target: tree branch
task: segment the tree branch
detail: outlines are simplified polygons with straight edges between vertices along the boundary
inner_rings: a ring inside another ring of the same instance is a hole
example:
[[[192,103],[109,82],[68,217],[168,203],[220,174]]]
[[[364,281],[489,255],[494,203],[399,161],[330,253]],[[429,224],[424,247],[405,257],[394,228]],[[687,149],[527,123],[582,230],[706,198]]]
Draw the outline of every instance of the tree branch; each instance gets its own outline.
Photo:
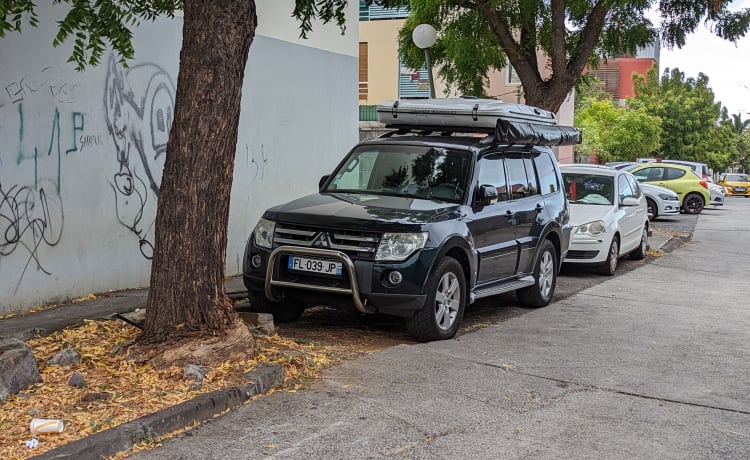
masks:
[[[577,79],[583,70],[597,43],[604,25],[605,20],[609,9],[608,4],[608,0],[599,0],[591,11],[586,24],[583,30],[578,44],[567,66],[567,71],[568,77]]]
[[[563,74],[565,70],[566,58],[565,44],[567,41],[565,22],[565,0],[551,0],[551,45],[550,56],[553,75],[558,74]]]

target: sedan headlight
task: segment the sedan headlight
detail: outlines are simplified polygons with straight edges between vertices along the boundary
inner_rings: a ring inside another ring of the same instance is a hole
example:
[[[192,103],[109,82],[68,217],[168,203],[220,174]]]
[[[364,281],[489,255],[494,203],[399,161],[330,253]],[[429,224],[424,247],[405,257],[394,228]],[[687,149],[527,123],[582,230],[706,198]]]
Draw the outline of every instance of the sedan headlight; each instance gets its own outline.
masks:
[[[669,201],[679,201],[679,200],[678,196],[665,193],[659,193],[658,195],[662,200]]]
[[[380,242],[376,254],[375,259],[379,261],[403,261],[413,253],[418,250],[424,247],[428,238],[428,232],[423,232],[419,233],[385,233]]]
[[[254,230],[254,238],[256,246],[268,248],[272,248],[274,229],[275,231],[275,222],[262,218],[260,218]]]
[[[596,237],[604,233],[606,229],[606,226],[604,222],[600,220],[580,225],[576,231],[576,233],[581,234],[585,234]]]

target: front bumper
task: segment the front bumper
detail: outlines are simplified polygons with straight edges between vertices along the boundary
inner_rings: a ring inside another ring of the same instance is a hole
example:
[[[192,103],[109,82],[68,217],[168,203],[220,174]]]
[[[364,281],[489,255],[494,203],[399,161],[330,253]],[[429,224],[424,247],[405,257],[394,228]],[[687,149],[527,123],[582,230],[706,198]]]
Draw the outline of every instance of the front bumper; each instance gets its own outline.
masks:
[[[596,237],[584,235],[576,235],[574,231],[571,238],[568,252],[563,263],[592,264],[597,264],[605,262],[607,258],[609,247],[612,237],[610,233],[606,232]]]
[[[725,188],[727,192],[727,196],[750,196],[750,187],[745,187],[743,191],[742,189],[738,190],[737,191],[735,187],[727,186]]]
[[[420,250],[403,262],[381,262],[353,259],[343,252],[335,250],[294,246],[280,246],[272,250],[256,247],[251,243],[246,251],[244,265],[244,281],[247,288],[274,301],[289,299],[297,300],[311,305],[318,304],[336,307],[353,307],[363,313],[382,313],[409,318],[425,305],[424,285],[438,250],[429,248]],[[320,275],[288,270],[288,259],[290,255],[309,257],[342,263],[342,273],[340,277]],[[388,279],[388,273],[395,270],[400,271],[403,281],[394,286]],[[255,255],[260,256],[261,264],[257,267],[252,267],[251,258]]]

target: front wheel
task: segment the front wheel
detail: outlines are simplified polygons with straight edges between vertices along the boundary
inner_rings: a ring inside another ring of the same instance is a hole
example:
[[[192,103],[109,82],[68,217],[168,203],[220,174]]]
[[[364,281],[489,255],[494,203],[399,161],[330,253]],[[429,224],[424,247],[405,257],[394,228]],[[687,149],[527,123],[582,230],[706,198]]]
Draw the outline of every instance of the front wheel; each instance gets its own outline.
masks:
[[[703,197],[697,193],[689,193],[685,198],[683,203],[683,207],[685,211],[689,214],[699,214],[703,209],[705,205],[705,202]]]
[[[250,311],[257,313],[265,313],[272,314],[275,323],[286,323],[293,322],[300,318],[306,309],[306,305],[295,301],[273,302],[267,299],[263,292],[257,292],[251,291],[248,293],[251,307]]]
[[[416,339],[423,342],[450,339],[456,334],[463,316],[466,303],[465,277],[461,266],[458,261],[447,256],[437,264],[427,283],[427,299],[423,308],[417,311],[412,318],[406,319],[406,326],[411,335]]]
[[[533,275],[535,280],[535,284],[531,286],[517,290],[517,296],[521,305],[528,307],[542,307],[548,305],[552,298],[555,289],[558,270],[558,257],[554,246],[550,240],[546,239],[542,244],[540,250],[534,269]]]
[[[648,220],[650,221],[654,219],[658,216],[658,208],[656,204],[652,199],[648,198],[646,199],[647,203],[647,210]]]
[[[619,242],[617,236],[613,237],[613,238],[608,251],[608,256],[606,260],[602,265],[599,270],[601,274],[608,276],[612,276],[615,274],[618,263],[619,255]]]

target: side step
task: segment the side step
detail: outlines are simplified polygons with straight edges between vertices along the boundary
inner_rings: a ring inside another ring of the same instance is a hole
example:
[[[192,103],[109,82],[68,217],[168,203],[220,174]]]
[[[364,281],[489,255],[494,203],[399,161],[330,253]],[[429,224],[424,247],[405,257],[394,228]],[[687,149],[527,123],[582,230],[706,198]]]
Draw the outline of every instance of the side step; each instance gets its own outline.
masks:
[[[534,276],[529,275],[512,281],[487,287],[476,289],[470,294],[470,300],[472,303],[477,299],[491,296],[512,291],[534,285],[535,281]]]

